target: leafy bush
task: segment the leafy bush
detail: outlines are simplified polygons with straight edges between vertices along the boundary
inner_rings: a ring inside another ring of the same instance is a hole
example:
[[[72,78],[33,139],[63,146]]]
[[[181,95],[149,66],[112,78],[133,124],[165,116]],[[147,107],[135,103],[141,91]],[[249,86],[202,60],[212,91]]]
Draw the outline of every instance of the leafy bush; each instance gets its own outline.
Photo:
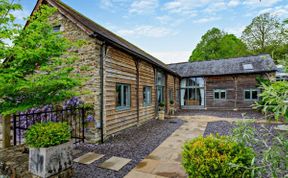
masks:
[[[174,103],[174,101],[172,100],[170,100],[170,104],[173,105]]]
[[[267,113],[273,113],[274,116],[277,121],[280,117],[284,117],[287,121],[288,119],[288,92],[288,82],[286,81],[277,81],[279,82],[275,82],[270,85],[266,85],[264,84],[262,85],[263,91],[260,95],[261,96],[261,100],[260,101],[256,103],[255,108],[260,109],[264,112]]]
[[[38,148],[44,148],[52,146],[61,145],[59,144],[65,143],[69,141],[71,137],[71,130],[68,124],[67,123],[53,122],[48,122],[44,123],[38,123],[33,125],[26,131],[25,135],[25,139],[26,143],[29,147]]]
[[[165,107],[165,103],[164,102],[160,102],[162,103],[159,103],[159,107]]]
[[[249,168],[254,159],[254,153],[252,149],[236,142],[230,139],[229,137],[216,135],[216,136],[211,135],[205,138],[201,136],[194,139],[190,141],[185,143],[183,152],[182,153],[182,164],[190,177],[240,177],[244,176],[249,177],[251,173]]]
[[[288,175],[288,144],[287,133],[283,132],[277,132],[273,127],[275,126],[268,124],[265,125],[256,123],[254,119],[248,122],[246,121],[241,121],[237,122],[232,134],[232,139],[236,141],[244,144],[254,149],[256,154],[255,159],[251,165],[252,172],[251,172],[254,177],[284,177]]]

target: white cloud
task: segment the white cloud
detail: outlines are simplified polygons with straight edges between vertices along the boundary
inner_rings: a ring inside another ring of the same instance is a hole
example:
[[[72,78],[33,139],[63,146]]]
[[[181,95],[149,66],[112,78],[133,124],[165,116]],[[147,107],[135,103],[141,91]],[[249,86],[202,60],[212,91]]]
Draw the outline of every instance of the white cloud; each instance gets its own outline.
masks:
[[[219,20],[222,18],[219,17],[203,17],[205,18],[201,18],[193,21],[195,23],[206,23]]]
[[[270,7],[278,3],[279,2],[283,1],[281,0],[260,0],[262,1],[258,0],[244,0],[243,4],[248,6],[255,7]]]
[[[131,13],[135,13],[139,14],[148,13],[154,11],[158,6],[158,0],[137,0],[133,2],[130,7],[129,12]]]
[[[229,7],[235,7],[239,5],[240,3],[240,1],[238,0],[230,0],[227,5]]]
[[[214,2],[216,3],[211,3],[205,10],[204,8],[204,12],[211,13],[227,9],[227,4],[224,2]]]
[[[192,50],[190,51],[150,51],[149,53],[151,54],[162,61],[166,64],[176,63],[181,62],[187,62],[191,54]]]
[[[22,20],[25,18],[26,18],[30,15],[29,11],[24,9],[25,10],[18,10],[11,12],[17,19]]]
[[[107,9],[113,11],[114,8],[119,7],[121,8],[122,7],[126,6],[129,1],[130,0],[100,0],[100,7],[104,9]]]
[[[208,3],[212,1],[213,0],[193,0],[195,1],[187,0],[174,0],[169,2],[165,4],[164,3],[163,9],[168,11],[168,12],[182,15],[195,16],[197,13],[196,9],[203,6],[208,4]]]
[[[176,34],[172,30],[164,27],[158,27],[147,25],[142,25],[144,26],[140,26],[130,29],[126,29],[118,30],[117,33],[124,36],[148,37],[152,37],[157,38],[164,37],[166,36]]]
[[[246,27],[245,25],[241,25],[243,26],[230,27],[224,28],[224,31],[228,33],[236,35],[237,37],[241,37],[242,33]]]
[[[272,13],[270,14],[274,16],[278,16],[280,18],[284,17],[282,18],[284,18],[288,16],[288,5],[284,6],[280,6],[268,8],[264,9],[260,11],[259,10],[259,14],[268,13]]]

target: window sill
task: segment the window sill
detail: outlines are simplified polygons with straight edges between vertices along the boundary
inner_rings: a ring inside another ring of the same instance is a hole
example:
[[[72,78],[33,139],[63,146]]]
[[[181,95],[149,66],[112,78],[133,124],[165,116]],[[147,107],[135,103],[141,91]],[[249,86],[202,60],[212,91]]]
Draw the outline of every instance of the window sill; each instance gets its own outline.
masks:
[[[128,107],[116,107],[116,111],[121,111],[130,110],[130,106],[126,106]]]

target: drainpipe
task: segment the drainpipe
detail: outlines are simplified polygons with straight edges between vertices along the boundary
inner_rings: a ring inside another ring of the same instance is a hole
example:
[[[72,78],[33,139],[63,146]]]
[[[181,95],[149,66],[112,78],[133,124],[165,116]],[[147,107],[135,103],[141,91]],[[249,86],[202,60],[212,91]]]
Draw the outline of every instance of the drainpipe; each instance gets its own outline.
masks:
[[[101,132],[101,143],[104,143],[104,58],[106,54],[105,55],[106,51],[106,45],[104,41],[101,45],[100,52],[100,74],[101,80],[100,85],[101,93],[100,106],[101,104],[100,109],[100,116]]]

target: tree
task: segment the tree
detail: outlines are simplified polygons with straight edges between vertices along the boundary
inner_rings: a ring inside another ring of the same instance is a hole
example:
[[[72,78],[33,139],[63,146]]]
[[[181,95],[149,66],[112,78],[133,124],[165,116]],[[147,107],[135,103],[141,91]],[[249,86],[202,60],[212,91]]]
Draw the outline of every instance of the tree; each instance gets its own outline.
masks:
[[[242,39],[245,43],[247,46],[249,50],[256,54],[263,53],[269,53],[276,61],[279,59],[283,58],[283,53],[287,53],[287,34],[285,36],[285,30],[284,26],[277,18],[267,13],[258,16],[253,19],[251,23],[245,29],[242,34]],[[283,47],[283,50],[277,50],[280,48],[277,48],[284,45],[286,45],[286,47]]]
[[[189,62],[195,61],[199,61],[215,59],[226,58],[236,57],[243,56],[248,54],[245,44],[233,34],[228,34],[222,31],[217,28],[213,28],[209,30],[201,37],[201,40],[193,51],[191,56],[190,57]]]
[[[0,8],[4,18],[9,20],[1,20],[1,31],[7,31],[6,35],[1,34],[1,41],[4,41],[5,38],[14,39],[13,46],[3,45],[4,49],[0,56],[5,59],[5,63],[0,64],[0,114],[6,115],[21,111],[24,111],[30,108],[37,107],[45,105],[58,103],[77,94],[73,89],[81,85],[82,81],[73,71],[73,65],[76,59],[71,50],[76,44],[64,38],[60,32],[54,32],[53,28],[48,19],[57,9],[43,5],[34,15],[29,18],[29,24],[22,30],[17,33],[13,27],[15,18],[6,7],[8,0],[1,0]],[[11,5],[12,9],[16,6],[19,10],[20,5]],[[8,11],[4,13],[2,11]]]

